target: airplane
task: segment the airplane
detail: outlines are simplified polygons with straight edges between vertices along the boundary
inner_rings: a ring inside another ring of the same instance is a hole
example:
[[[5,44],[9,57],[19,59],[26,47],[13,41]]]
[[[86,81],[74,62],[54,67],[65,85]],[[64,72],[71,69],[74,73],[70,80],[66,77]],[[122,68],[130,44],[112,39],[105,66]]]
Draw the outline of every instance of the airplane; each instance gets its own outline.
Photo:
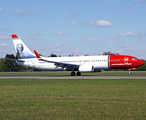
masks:
[[[140,66],[144,64],[144,62],[140,60],[135,57],[126,55],[109,55],[91,56],[83,56],[65,57],[47,57],[39,56],[37,52],[34,49],[34,53],[32,53],[19,37],[15,34],[13,34],[12,37],[14,45],[15,51],[16,51],[16,55],[18,59],[12,59],[6,58],[6,59],[15,61],[18,63],[16,64],[22,65],[28,68],[33,68],[41,70],[56,71],[71,71],[71,76],[75,76],[75,75],[79,76],[84,72],[100,72],[105,69],[129,69],[129,74],[131,74],[131,70],[133,70]],[[77,71],[77,74],[75,74],[75,71]]]

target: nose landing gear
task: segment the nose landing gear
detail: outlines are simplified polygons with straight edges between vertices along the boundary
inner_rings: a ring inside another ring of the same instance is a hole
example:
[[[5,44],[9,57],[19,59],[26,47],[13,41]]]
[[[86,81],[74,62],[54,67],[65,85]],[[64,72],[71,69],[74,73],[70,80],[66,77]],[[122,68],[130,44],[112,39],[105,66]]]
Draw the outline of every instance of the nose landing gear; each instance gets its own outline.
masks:
[[[129,71],[129,76],[131,73],[132,75],[131,70],[135,70],[137,68],[130,68]]]
[[[129,75],[131,75],[131,70],[129,68]]]

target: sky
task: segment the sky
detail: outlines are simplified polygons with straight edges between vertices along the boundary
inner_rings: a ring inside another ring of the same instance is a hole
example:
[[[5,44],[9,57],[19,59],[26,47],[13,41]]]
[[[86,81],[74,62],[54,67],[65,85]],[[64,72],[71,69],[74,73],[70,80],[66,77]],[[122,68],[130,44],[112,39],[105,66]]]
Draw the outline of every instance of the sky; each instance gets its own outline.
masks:
[[[109,51],[113,53],[118,53],[121,55],[129,55],[137,57],[141,59],[146,59],[146,0],[0,0],[0,58],[4,58],[8,54],[12,54],[16,55],[13,44],[11,36],[13,34],[17,34],[23,41],[28,47],[31,51],[36,50],[40,54],[44,56],[48,56],[53,53],[57,55],[66,56],[73,54],[78,55],[102,55],[104,52]]]

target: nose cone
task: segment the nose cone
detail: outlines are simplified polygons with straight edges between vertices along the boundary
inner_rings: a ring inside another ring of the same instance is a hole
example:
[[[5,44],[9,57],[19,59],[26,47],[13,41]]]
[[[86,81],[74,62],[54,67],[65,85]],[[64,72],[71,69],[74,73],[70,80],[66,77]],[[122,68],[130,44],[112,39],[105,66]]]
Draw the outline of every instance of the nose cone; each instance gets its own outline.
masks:
[[[139,66],[146,64],[143,62],[143,61],[139,60]]]

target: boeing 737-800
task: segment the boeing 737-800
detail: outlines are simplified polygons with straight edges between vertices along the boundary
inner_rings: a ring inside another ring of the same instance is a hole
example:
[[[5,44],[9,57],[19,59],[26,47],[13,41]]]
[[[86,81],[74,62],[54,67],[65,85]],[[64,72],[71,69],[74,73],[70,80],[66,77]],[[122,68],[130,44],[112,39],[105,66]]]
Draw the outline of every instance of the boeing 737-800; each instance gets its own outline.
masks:
[[[72,71],[71,74],[73,76],[75,75],[75,71],[77,71],[77,75],[80,76],[82,72],[100,72],[104,69],[127,69],[132,70],[144,64],[144,62],[140,60],[139,61],[136,57],[125,55],[110,55],[92,56],[86,56],[62,57],[45,57],[39,56],[37,52],[34,49],[34,53],[36,54],[33,54],[18,36],[14,34],[12,37],[17,58],[18,58],[17,60],[11,59],[8,60],[13,60],[17,62],[17,64],[25,66],[31,68],[39,69],[39,70],[58,71],[64,71],[62,70],[68,71]],[[6,59],[8,59],[7,57]]]

